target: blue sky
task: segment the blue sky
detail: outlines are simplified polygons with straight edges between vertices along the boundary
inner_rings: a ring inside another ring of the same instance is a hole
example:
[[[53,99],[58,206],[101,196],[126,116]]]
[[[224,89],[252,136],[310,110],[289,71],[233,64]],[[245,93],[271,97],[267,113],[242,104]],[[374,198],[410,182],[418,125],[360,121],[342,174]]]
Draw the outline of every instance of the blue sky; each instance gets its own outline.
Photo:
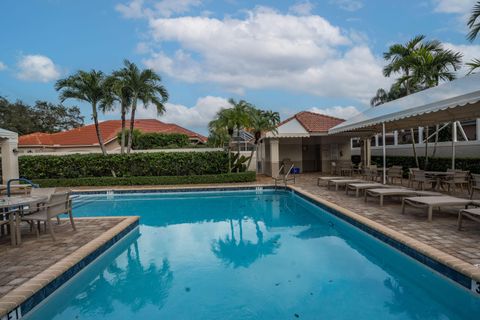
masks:
[[[417,34],[425,34],[428,38],[441,40],[447,47],[464,52],[466,60],[480,56],[480,42],[471,43],[466,40],[466,18],[476,0],[403,0],[248,1],[178,0],[33,0],[27,1],[3,0],[0,5],[1,36],[0,51],[0,94],[12,100],[20,99],[32,104],[37,99],[58,102],[57,93],[53,88],[55,80],[81,69],[99,69],[107,73],[120,66],[125,58],[155,70],[161,75],[170,95],[167,111],[160,119],[206,133],[206,124],[222,106],[226,106],[226,98],[245,99],[262,108],[280,111],[283,118],[302,110],[312,110],[346,118],[368,107],[368,101],[378,87],[388,87],[391,80],[383,78],[380,71],[384,64],[382,54],[390,44],[406,41]],[[89,106],[68,100],[67,105],[80,104],[87,123],[91,121]],[[139,117],[156,117],[154,109],[140,109]],[[118,118],[118,113],[102,115],[103,119]]]

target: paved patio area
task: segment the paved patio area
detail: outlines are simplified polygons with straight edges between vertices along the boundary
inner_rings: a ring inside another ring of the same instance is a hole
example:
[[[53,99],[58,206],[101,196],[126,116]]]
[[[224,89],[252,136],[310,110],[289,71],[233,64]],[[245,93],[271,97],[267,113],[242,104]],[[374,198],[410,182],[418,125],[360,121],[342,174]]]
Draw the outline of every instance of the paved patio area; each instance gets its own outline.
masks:
[[[473,265],[480,265],[480,224],[466,219],[462,231],[458,231],[456,226],[459,209],[454,208],[440,212],[434,211],[433,222],[427,222],[427,215],[424,210],[411,207],[407,207],[406,214],[402,216],[400,200],[392,200],[386,199],[384,206],[380,207],[377,199],[371,199],[366,203],[363,197],[355,198],[353,191],[347,196],[343,189],[339,191],[329,190],[325,187],[317,186],[318,174],[303,174],[298,176],[296,186],[303,190],[372,220],[412,238],[429,245],[445,253],[449,254]],[[467,198],[467,193],[453,195]]]
[[[53,241],[48,233],[42,232],[38,240],[34,234],[29,233],[27,229],[22,231],[22,245],[17,247],[11,247],[9,237],[0,237],[0,298],[9,292],[18,287],[59,261],[73,253],[86,244],[95,239],[108,230],[122,222],[125,218],[119,217],[117,218],[87,219],[76,219],[77,232],[73,231],[70,224],[63,219],[61,225],[55,225],[55,229],[57,241]]]

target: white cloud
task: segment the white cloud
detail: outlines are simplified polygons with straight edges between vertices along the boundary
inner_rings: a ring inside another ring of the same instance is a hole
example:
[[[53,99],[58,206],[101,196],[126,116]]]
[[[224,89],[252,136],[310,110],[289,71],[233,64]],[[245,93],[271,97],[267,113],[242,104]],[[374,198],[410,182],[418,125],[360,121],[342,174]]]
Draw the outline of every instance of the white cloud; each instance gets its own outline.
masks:
[[[480,45],[458,45],[450,43],[444,43],[444,47],[451,50],[462,53],[463,55],[462,61],[465,63],[469,62],[473,59],[480,59]],[[465,75],[469,71],[467,67],[462,67],[462,68],[459,73],[461,75]]]
[[[472,9],[477,0],[433,0],[434,7],[434,11],[440,13],[444,13],[457,14],[464,15],[469,13]]]
[[[354,116],[359,114],[360,112],[356,107],[352,106],[334,106],[332,107],[322,108],[314,107],[309,109],[309,111],[322,114],[328,115],[339,118],[344,119],[348,119]]]
[[[118,4],[114,8],[126,18],[133,18],[131,19],[146,17],[146,16],[153,17],[169,17],[175,14],[179,14],[187,12],[194,7],[200,6],[202,4],[202,0],[168,0],[154,1],[134,0],[130,0],[130,2]]]
[[[5,70],[7,67],[1,60],[0,63],[0,71]]]
[[[363,2],[359,0],[330,0],[330,3],[333,4],[337,5],[340,8],[347,11],[356,11],[360,9],[364,6]]]
[[[314,4],[309,1],[305,1],[303,2],[299,2],[293,5],[289,8],[289,11],[295,14],[300,15],[309,15],[312,11],[314,7]]]
[[[60,69],[55,65],[51,59],[45,56],[41,55],[22,55],[17,64],[18,70],[17,77],[24,80],[43,82],[47,82],[58,79],[61,74]]]
[[[210,96],[206,96],[198,99],[193,107],[189,107],[179,104],[167,103],[165,115],[157,116],[155,108],[150,108],[146,109],[140,106],[137,114],[139,118],[157,118],[163,122],[174,123],[192,130],[201,132],[206,134],[207,127],[209,122],[214,119],[215,116],[218,111],[223,108],[229,108],[230,106],[227,99],[220,97]]]
[[[311,93],[322,96],[348,97],[362,100],[366,102],[377,88],[389,86],[382,74],[383,61],[374,55],[365,44],[355,44],[358,39],[346,33],[323,18],[316,15],[298,16],[280,13],[267,8],[258,8],[247,12],[247,17],[243,19],[224,18],[223,20],[205,17],[152,18],[149,20],[151,35],[155,43],[170,42],[177,43],[181,48],[172,54],[161,51],[154,53],[143,62],[157,71],[187,82],[213,82],[238,91],[245,89],[278,88]]]

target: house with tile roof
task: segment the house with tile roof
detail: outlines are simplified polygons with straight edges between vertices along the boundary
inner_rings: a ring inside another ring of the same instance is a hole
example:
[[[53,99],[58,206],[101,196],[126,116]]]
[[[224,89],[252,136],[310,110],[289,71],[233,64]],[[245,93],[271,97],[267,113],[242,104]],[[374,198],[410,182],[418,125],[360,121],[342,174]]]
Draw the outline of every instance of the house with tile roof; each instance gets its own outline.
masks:
[[[351,164],[351,158],[350,137],[342,136],[334,136],[328,135],[328,130],[333,127],[345,121],[339,118],[307,111],[303,111],[281,122],[277,127],[276,131],[268,132],[262,140],[258,148],[257,155],[257,171],[272,176],[276,176],[283,163],[292,162],[300,172],[330,172],[332,168],[332,161],[336,165]]]
[[[56,152],[101,152],[96,133],[95,126],[92,124],[67,131],[49,134],[39,132],[21,136],[19,137],[18,148],[21,153]],[[182,127],[176,124],[166,123],[160,121],[156,119],[136,119],[134,128],[144,133],[171,133],[186,134],[189,138],[192,144],[204,144],[208,139],[202,135]],[[120,150],[120,144],[117,137],[121,129],[121,120],[108,120],[99,123],[100,129],[107,151],[112,152],[116,152]],[[131,122],[127,120],[126,127],[128,128]]]

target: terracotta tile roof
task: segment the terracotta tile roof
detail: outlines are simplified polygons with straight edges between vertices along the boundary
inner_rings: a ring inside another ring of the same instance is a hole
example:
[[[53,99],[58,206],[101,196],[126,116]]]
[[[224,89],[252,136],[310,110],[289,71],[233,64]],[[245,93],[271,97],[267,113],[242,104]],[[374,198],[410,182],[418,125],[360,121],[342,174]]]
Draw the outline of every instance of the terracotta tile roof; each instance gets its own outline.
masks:
[[[51,134],[38,132],[26,135],[19,136],[19,146],[87,146],[98,145],[98,140],[96,135],[95,126],[92,124],[67,131]],[[145,133],[155,132],[162,133],[181,133],[185,134],[191,138],[196,138],[203,142],[207,142],[207,138],[199,134],[174,124],[164,123],[155,119],[139,119],[135,121],[135,128]],[[108,120],[99,123],[101,133],[105,143],[109,142],[116,138],[121,129],[121,120]],[[130,121],[127,121],[126,127],[129,127]]]
[[[281,122],[278,126],[280,126],[292,120],[292,119],[296,119],[309,133],[326,133],[331,128],[345,121],[346,120],[330,116],[312,112],[306,111],[302,111],[287,119]]]

